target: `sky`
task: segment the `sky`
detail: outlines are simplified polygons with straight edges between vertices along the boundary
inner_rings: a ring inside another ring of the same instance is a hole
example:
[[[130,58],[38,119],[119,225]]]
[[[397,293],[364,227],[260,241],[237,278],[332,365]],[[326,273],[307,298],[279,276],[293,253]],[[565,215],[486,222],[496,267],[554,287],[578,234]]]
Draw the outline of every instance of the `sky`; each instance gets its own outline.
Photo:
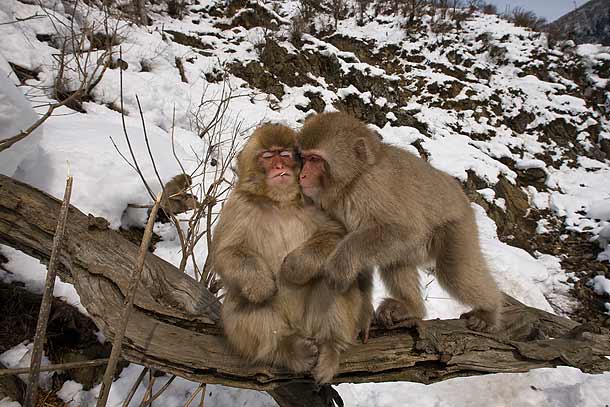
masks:
[[[546,18],[547,22],[551,22],[556,19],[582,5],[588,1],[586,0],[486,0],[486,2],[497,6],[499,12],[503,12],[507,6],[512,9],[519,7],[535,12],[538,16]]]

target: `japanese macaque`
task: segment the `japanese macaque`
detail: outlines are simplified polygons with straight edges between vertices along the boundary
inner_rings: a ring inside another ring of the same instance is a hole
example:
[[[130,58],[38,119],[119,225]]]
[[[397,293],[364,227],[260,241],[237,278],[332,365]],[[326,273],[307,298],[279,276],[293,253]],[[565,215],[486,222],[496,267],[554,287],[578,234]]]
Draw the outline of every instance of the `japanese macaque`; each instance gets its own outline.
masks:
[[[221,212],[219,223],[215,229],[212,245],[212,267],[219,275],[227,291],[222,308],[223,329],[229,342],[236,351],[250,361],[263,362],[286,367],[295,372],[312,372],[317,382],[324,383],[330,381],[337,371],[340,352],[353,342],[361,327],[365,306],[357,280],[345,285],[341,294],[334,292],[326,282],[322,267],[326,258],[345,234],[343,226],[329,218],[313,206],[305,206],[298,182],[299,164],[295,156],[296,133],[288,127],[277,124],[266,124],[257,129],[238,156],[237,183]]]
[[[300,133],[298,143],[303,162],[299,180],[304,193],[326,212],[344,224],[348,233],[328,258],[324,267],[328,281],[340,291],[352,286],[359,276],[370,273],[376,265],[392,298],[386,298],[377,309],[377,321],[387,327],[417,323],[425,314],[417,267],[435,262],[435,272],[440,285],[459,301],[474,308],[462,316],[471,330],[493,331],[499,328],[502,296],[488,269],[479,247],[478,234],[473,211],[458,182],[447,174],[435,169],[425,161],[399,148],[384,143],[363,123],[345,113],[322,113],[306,120]]]
[[[167,215],[182,213],[197,207],[197,201],[196,197],[188,192],[192,184],[192,178],[187,174],[178,174],[165,184],[162,197],[161,206]]]

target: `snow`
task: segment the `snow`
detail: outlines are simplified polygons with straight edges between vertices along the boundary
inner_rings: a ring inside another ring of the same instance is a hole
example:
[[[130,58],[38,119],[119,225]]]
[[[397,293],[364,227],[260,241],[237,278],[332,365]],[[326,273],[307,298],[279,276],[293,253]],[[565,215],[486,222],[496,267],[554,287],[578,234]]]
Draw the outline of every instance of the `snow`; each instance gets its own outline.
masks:
[[[0,268],[0,281],[7,283],[19,282],[24,284],[26,289],[34,293],[39,294],[43,293],[46,277],[46,266],[42,264],[37,260],[29,256],[10,247],[0,245],[0,254],[4,255],[9,261]],[[72,284],[62,282],[59,277],[56,277],[53,294],[56,297],[60,298],[67,303],[74,306],[83,314],[87,315],[87,311],[81,304],[79,295]]]
[[[597,407],[605,405],[610,397],[610,389],[607,385],[610,374],[596,375],[585,375],[577,369],[561,367],[553,369],[538,369],[527,373],[507,374],[498,374],[479,377],[458,378],[436,384],[426,385],[411,383],[371,383],[355,385],[344,384],[338,385],[338,390],[345,402],[345,406],[364,407],[372,406],[379,407],[392,407],[400,405],[423,407],[461,407],[476,406],[485,404],[500,407],[522,406],[527,407]]]
[[[454,30],[444,34],[407,33],[399,16],[376,17],[360,27],[352,17],[338,22],[339,34],[375,43],[370,52],[392,44],[403,54],[423,52],[427,60],[422,65],[402,60],[406,73],[389,75],[382,68],[360,61],[356,54],[339,50],[329,42],[304,34],[305,49],[337,58],[343,72],[354,70],[393,82],[404,81],[411,92],[400,108],[428,127],[427,133],[398,123],[397,114],[388,111],[383,128],[371,125],[387,142],[418,156],[421,152],[412,144],[419,141],[431,164],[464,182],[470,170],[488,185],[478,190],[485,200],[505,209],[506,201],[497,198],[493,188],[501,176],[516,184],[517,173],[498,159],[509,158],[517,170],[542,169],[547,175],[545,191],[527,186],[531,207],[554,212],[571,231],[588,231],[602,249],[598,260],[610,262],[610,163],[580,156],[575,162],[547,165],[539,155],[562,157],[559,145],[543,141],[535,129],[559,118],[578,128],[577,142],[589,149],[588,127],[600,125],[600,138],[610,138],[608,118],[596,116],[572,88],[578,85],[563,77],[545,81],[517,67],[532,61],[545,45],[545,38],[493,16],[478,15],[465,21],[462,38]],[[194,171],[203,152],[209,145],[197,136],[194,120],[210,121],[215,109],[196,110],[201,100],[218,100],[223,92],[231,91],[232,99],[220,130],[225,139],[238,122],[241,126],[239,142],[261,121],[277,121],[297,129],[308,114],[295,107],[308,105],[307,91],[319,93],[329,112],[337,100],[356,94],[363,102],[380,108],[395,107],[387,99],[348,83],[337,89],[322,77],[308,74],[317,84],[298,87],[283,86],[286,93],[281,100],[248,87],[244,81],[229,74],[226,83],[209,82],[205,75],[233,62],[258,60],[253,44],[261,40],[261,28],[221,30],[207,17],[195,25],[190,16],[180,21],[157,15],[154,25],[143,30],[134,25],[120,25],[122,58],[129,66],[122,74],[125,126],[142,172],[156,194],[160,189],[144,140],[138,102],[142,110],[152,154],[163,183],[182,170],[172,151],[188,172]],[[0,172],[28,183],[60,199],[68,173],[74,177],[72,204],[84,212],[109,219],[111,228],[145,223],[146,210],[126,210],[128,203],[146,204],[152,201],[138,176],[116,151],[113,140],[122,154],[129,156],[120,112],[121,70],[109,69],[92,94],[93,101],[84,104],[86,115],[62,107],[37,132],[0,155]],[[428,386],[412,383],[343,384],[337,387],[348,406],[459,406],[482,405],[507,406],[600,406],[610,400],[609,374],[589,375],[568,367],[517,374],[459,378]],[[36,38],[36,34],[57,34],[48,17],[11,24],[1,24],[41,12],[39,6],[4,0],[0,3],[0,129],[9,136],[30,125],[45,108],[32,108],[31,97],[36,95],[36,104],[49,97],[40,91],[53,82],[56,67],[53,56],[58,50]],[[474,205],[482,251],[500,288],[528,305],[565,315],[571,308],[569,275],[561,268],[561,256],[535,252],[535,256],[500,241],[494,223],[480,206]],[[0,271],[1,281],[23,283],[28,290],[41,293],[47,268],[35,259],[3,245],[0,252],[10,260]],[[455,318],[467,309],[442,290],[432,274],[420,269],[428,318]],[[275,402],[265,393],[207,385],[205,406],[275,406]],[[433,68],[432,64],[451,64],[439,41],[453,42],[462,57],[472,59],[473,65],[463,81]],[[175,265],[182,258],[176,232],[171,225],[156,224],[155,233],[162,237],[154,253]],[[457,111],[443,107],[439,96],[428,93],[427,86],[434,83],[440,86],[458,83],[464,88],[454,101],[475,101],[482,106]],[[512,118],[524,111],[535,115],[523,134],[516,134],[481,107],[491,99],[499,102],[503,117]],[[100,386],[86,392],[79,383],[67,381],[57,394],[72,406],[93,407]],[[178,377],[158,401],[158,405],[182,405],[199,385]],[[112,386],[109,406],[119,406],[143,367],[131,363]],[[607,46],[581,45],[575,49],[587,62],[591,80],[598,86],[607,86],[605,81],[591,73],[596,62],[610,60]],[[194,35],[214,48],[211,57],[169,40],[169,29]],[[9,366],[26,366],[31,344],[24,343],[0,355],[0,360]],[[54,294],[86,313],[74,288],[57,279]],[[9,62],[37,72],[39,77],[20,87]],[[498,65],[484,48],[490,45],[506,48],[506,65]],[[590,285],[599,295],[608,295],[610,280],[597,275]],[[66,21],[62,1],[48,0],[49,12],[59,21]],[[376,276],[373,299],[377,305],[387,293]],[[176,58],[183,60],[188,83],[182,83],[175,64]],[[208,251],[203,238],[194,256],[202,264]],[[290,0],[279,5],[281,12],[295,13],[298,3]],[[148,382],[146,377],[130,405],[139,405]],[[551,233],[552,227],[545,219],[538,221],[536,233]],[[490,80],[476,79],[474,68],[490,70]],[[158,389],[170,378],[158,377],[153,388]],[[279,41],[291,53],[299,52],[291,43]],[[13,407],[13,401],[1,400],[0,407]],[[89,9],[78,9],[81,23]],[[562,51],[554,51],[549,58],[562,56]],[[285,16],[276,15],[278,22],[289,21]],[[422,92],[412,84],[422,80]],[[487,41],[476,40],[486,33]]]
[[[25,341],[8,350],[0,355],[0,363],[1,363],[8,368],[20,368],[29,367],[30,365],[33,343]],[[55,373],[47,372],[40,372],[39,381],[39,385],[45,389],[49,389],[51,385],[52,375]],[[47,365],[50,363],[44,352],[41,359],[41,365]],[[25,382],[28,378],[28,374],[22,374],[17,376]]]
[[[589,283],[592,288],[596,294],[601,295],[610,295],[610,280],[600,274],[592,279]]]
[[[205,393],[205,406],[276,406],[275,402],[268,394],[251,390],[235,389],[217,385],[207,385]],[[88,391],[84,391],[81,384],[68,380],[56,394],[71,407],[84,407],[95,406],[100,389],[99,385]],[[118,379],[114,381],[110,390],[107,407],[120,407],[123,403],[126,395],[144,367],[133,364],[129,364],[121,373]],[[168,391],[164,392],[159,398],[155,400],[155,404],[166,406],[183,406],[200,385],[181,378],[176,378],[171,384]],[[134,395],[130,406],[138,406],[143,398],[149,383],[149,375],[145,375],[143,380]],[[153,388],[153,394],[166,384],[170,377],[166,375],[156,378]],[[200,393],[194,399],[193,405],[199,405]]]
[[[30,102],[26,99],[21,91],[17,88],[4,69],[0,66],[0,129],[2,129],[2,138],[15,135],[31,126],[31,125],[39,119]],[[27,137],[18,142],[8,150],[0,152],[0,173],[9,176],[13,176],[23,157],[36,151],[38,140],[42,137],[43,133],[41,127]],[[13,72],[9,65],[10,72]]]

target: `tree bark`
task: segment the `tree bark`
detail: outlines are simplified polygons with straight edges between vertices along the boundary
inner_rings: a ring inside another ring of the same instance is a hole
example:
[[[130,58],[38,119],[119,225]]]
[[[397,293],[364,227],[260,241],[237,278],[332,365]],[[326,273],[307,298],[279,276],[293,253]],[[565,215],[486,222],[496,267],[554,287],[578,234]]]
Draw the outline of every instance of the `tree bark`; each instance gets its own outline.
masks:
[[[428,384],[456,377],[503,372],[524,372],[532,369],[562,365],[577,367],[586,372],[597,373],[610,370],[610,341],[607,329],[575,322],[522,304],[507,296],[504,312],[505,329],[494,335],[469,331],[462,320],[429,320],[415,328],[391,330],[373,329],[368,343],[354,346],[342,355],[340,369],[333,382],[377,382],[402,380]],[[180,376],[195,381],[269,391],[281,406],[332,406],[333,393],[326,387],[320,393],[309,375],[295,375],[283,369],[246,364],[228,348],[218,324],[220,305],[214,296],[192,278],[158,257],[149,254],[146,260],[140,285],[135,297],[133,314],[123,340],[123,357],[130,361]],[[138,248],[102,222],[71,207],[69,212],[63,253],[59,258],[58,271],[62,279],[73,283],[91,318],[107,337],[112,338],[119,324],[121,309]],[[61,202],[30,186],[0,175],[0,241],[48,263]]]

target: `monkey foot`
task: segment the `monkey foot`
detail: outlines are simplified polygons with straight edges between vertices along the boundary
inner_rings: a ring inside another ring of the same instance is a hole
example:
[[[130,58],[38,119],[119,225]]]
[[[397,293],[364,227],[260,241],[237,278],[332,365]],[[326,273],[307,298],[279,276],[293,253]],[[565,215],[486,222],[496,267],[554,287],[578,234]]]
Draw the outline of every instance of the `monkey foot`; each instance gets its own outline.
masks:
[[[370,330],[370,326],[366,326],[368,327],[362,329],[359,334],[360,337],[363,344],[364,344],[368,343]]]
[[[318,384],[324,384],[329,383],[335,375],[338,369],[338,358],[320,358],[319,362],[314,368],[312,373],[315,380]]]
[[[291,338],[288,352],[289,358],[287,362],[288,368],[296,372],[307,372],[312,370],[316,365],[318,363],[319,349],[314,339],[300,336],[295,336]]]
[[[413,315],[402,302],[396,300],[391,298],[386,298],[378,308],[376,314],[376,319],[379,324],[388,329],[409,328],[417,326],[419,327],[421,322],[421,317]]]
[[[487,311],[480,309],[475,309],[461,315],[459,319],[465,319],[467,327],[472,330],[491,333],[499,331],[499,319],[497,311]]]

